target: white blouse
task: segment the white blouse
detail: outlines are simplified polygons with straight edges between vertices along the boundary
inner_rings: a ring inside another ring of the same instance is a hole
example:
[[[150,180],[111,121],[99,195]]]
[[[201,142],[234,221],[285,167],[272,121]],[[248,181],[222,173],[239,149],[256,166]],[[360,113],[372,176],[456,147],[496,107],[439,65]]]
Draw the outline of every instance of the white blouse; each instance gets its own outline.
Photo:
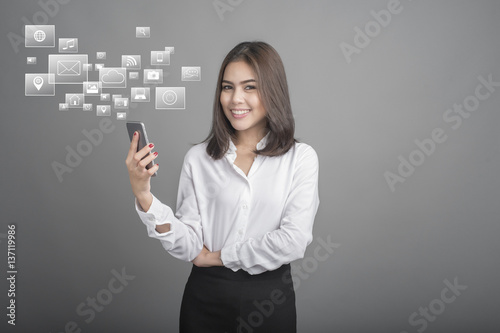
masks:
[[[199,144],[191,148],[186,154],[180,177],[176,213],[168,206],[162,203],[153,195],[153,202],[148,211],[144,212],[136,200],[136,209],[141,219],[146,226],[149,236],[160,240],[165,250],[175,257],[187,261],[192,261],[201,251],[204,243],[211,252],[221,250],[221,259],[225,266],[235,271],[242,269],[251,274],[256,274],[277,269],[282,265],[303,257],[307,246],[311,243],[313,223],[319,203],[318,190],[318,158],[314,149],[305,143],[296,143],[286,154],[276,157],[256,156],[247,176],[234,164],[237,149],[231,141],[229,148],[223,159],[213,160],[206,152],[206,143]],[[155,230],[156,225],[170,223],[170,232],[159,233]],[[267,135],[257,144],[257,149],[261,149],[266,145]]]

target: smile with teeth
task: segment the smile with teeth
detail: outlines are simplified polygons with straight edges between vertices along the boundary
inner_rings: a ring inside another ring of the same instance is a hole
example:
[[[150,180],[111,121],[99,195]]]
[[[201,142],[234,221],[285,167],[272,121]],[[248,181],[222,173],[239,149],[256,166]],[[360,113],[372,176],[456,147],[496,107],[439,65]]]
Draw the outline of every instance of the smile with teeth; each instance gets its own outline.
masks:
[[[247,113],[251,110],[247,109],[231,109],[231,112],[234,114],[238,115],[242,115]]]

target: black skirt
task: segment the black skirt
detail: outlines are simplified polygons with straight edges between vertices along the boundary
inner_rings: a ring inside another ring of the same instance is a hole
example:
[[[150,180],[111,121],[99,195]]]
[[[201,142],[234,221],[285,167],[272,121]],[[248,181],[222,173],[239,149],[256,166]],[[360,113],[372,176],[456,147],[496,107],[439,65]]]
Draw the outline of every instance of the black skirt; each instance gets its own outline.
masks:
[[[251,275],[241,269],[235,272],[225,267],[217,267],[201,268],[194,265],[185,287],[180,314],[180,333],[296,333],[296,317],[295,296],[290,271],[290,265],[286,264],[273,271],[269,271],[256,275]]]

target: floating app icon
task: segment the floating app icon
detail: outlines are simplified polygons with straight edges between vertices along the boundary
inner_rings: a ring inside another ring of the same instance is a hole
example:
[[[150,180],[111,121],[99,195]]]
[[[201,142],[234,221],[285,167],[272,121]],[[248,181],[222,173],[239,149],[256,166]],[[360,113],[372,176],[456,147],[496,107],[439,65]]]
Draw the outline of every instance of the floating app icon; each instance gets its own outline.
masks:
[[[116,117],[117,120],[125,120],[127,119],[126,115],[127,116],[126,112],[117,112]]]
[[[129,99],[125,97],[119,97],[114,99],[114,108],[117,109],[129,109]]]
[[[122,68],[133,69],[141,69],[141,56],[139,55],[122,55]]]
[[[84,94],[79,94],[67,93],[69,94],[65,94],[65,104],[66,102],[69,106],[69,108],[82,108],[84,103]]]
[[[143,83],[148,84],[163,83],[163,70],[161,69],[144,69]]]
[[[87,64],[83,64],[83,66],[84,70],[88,72],[93,70],[93,65],[88,63]]]
[[[59,111],[68,111],[69,109],[69,104],[65,103],[59,103]]]
[[[100,96],[101,90],[101,83],[98,81],[87,81],[83,83],[83,91],[84,95],[89,96]]]
[[[36,64],[37,62],[37,58],[35,57],[27,57],[27,64]]]
[[[93,105],[92,104],[84,103],[83,106],[83,111],[92,111],[93,107]]]
[[[167,46],[166,48],[165,46],[165,51],[167,51],[171,54],[174,54],[175,52],[175,48],[172,46]]]
[[[199,67],[182,67],[181,70],[182,74],[181,75],[181,80],[184,81],[201,81],[201,68]]]
[[[138,79],[139,77],[139,72],[129,72],[129,79],[134,80]]]
[[[111,97],[109,93],[101,93],[100,98],[101,101],[110,101],[111,99]]]
[[[150,27],[136,27],[136,38],[150,38]]]
[[[94,70],[96,71],[98,71],[102,68],[104,68],[104,64],[102,63],[95,63],[94,66]]]
[[[110,68],[104,67],[99,70],[99,80],[101,83],[102,88],[126,88],[126,68]]]
[[[52,83],[50,83],[50,78],[51,74],[45,73],[37,73],[31,74],[25,74],[25,96],[55,96],[55,85]]]
[[[25,25],[25,47],[55,47],[55,25]]]
[[[103,60],[107,59],[106,58],[106,54],[107,56],[106,52],[100,51],[98,52],[96,52],[96,59]]]
[[[134,102],[149,102],[150,100],[150,88],[148,87],[132,87],[131,90],[131,101]]]
[[[170,65],[170,53],[167,51],[151,51],[151,65]]]
[[[78,38],[59,38],[59,52],[62,53],[77,53],[78,51]]]
[[[81,84],[85,81],[88,81],[88,71],[85,64],[88,64],[88,55],[84,54],[77,54],[73,55],[71,54],[57,55],[51,54],[49,57],[49,73],[54,74],[54,81],[50,83],[61,84]]]
[[[97,105],[96,108],[96,115],[99,116],[111,116],[111,106],[109,105]]]
[[[120,98],[123,96],[120,94],[113,94],[112,97],[112,101],[114,102],[116,98]]]
[[[185,109],[185,87],[156,87],[156,91],[155,104],[156,109]]]

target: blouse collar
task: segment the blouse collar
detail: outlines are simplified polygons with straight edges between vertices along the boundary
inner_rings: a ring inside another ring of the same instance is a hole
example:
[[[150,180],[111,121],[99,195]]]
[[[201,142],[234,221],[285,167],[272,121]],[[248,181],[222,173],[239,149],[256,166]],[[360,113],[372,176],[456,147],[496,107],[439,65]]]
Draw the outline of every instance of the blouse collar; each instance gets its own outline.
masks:
[[[236,157],[236,153],[237,149],[235,145],[232,140],[231,138],[229,142],[229,147],[225,155],[226,157],[230,159],[233,164]],[[256,147],[257,151],[262,149],[266,146],[270,131],[268,131],[268,133],[257,143]]]
[[[268,130],[268,133],[257,143],[256,148],[258,150],[260,150],[264,148],[267,144],[267,142],[269,135],[270,132]],[[226,151],[226,155],[229,154],[234,153],[238,150],[237,149],[235,145],[232,140],[233,139],[230,139],[229,144],[229,148],[227,152]]]

